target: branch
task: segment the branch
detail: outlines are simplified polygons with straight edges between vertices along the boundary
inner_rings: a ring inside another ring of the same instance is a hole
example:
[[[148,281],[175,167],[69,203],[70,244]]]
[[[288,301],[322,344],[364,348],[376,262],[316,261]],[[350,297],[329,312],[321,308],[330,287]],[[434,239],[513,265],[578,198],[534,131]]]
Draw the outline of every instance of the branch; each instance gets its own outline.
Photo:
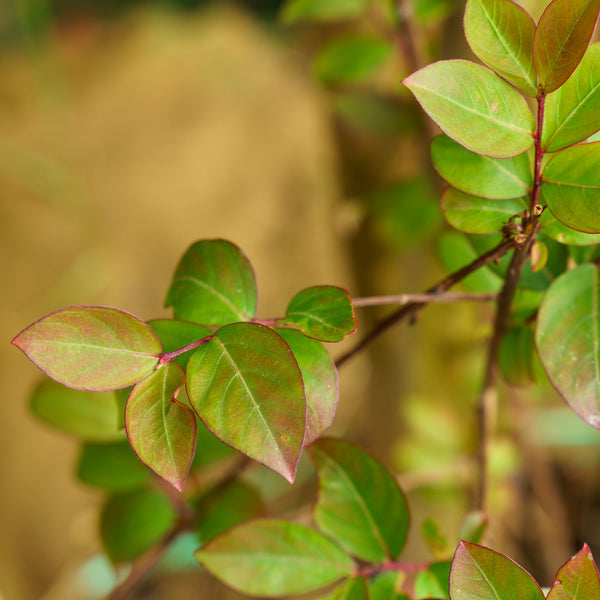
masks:
[[[354,307],[361,307],[391,304],[399,304],[404,305],[417,302],[424,303],[449,303],[463,301],[480,301],[485,302],[492,301],[497,299],[497,294],[465,293],[447,293],[443,294],[435,293],[424,293],[420,294],[407,294],[397,295],[368,297],[352,299],[352,303]]]

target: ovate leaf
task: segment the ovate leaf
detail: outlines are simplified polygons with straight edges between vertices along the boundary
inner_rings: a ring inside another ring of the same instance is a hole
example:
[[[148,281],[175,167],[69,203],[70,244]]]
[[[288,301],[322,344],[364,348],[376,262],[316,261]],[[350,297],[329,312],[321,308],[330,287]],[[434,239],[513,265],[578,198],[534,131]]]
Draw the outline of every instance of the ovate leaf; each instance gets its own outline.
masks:
[[[581,550],[561,567],[556,575],[555,582],[548,595],[546,600],[588,600],[594,598],[600,598],[600,579],[598,570],[588,545],[584,544]]]
[[[448,136],[474,152],[499,158],[516,156],[528,150],[533,144],[534,120],[525,100],[517,90],[490,70],[472,62],[463,60],[450,60],[437,62],[427,66],[406,78],[403,82],[415,96],[423,108]]]
[[[563,84],[574,71],[584,54],[592,35],[600,6],[600,0],[553,0],[547,7],[540,19],[535,33],[533,47],[533,58],[541,89],[547,93],[554,91]]]
[[[173,307],[175,318],[207,325],[222,325],[237,321],[244,321],[254,317],[257,303],[257,294],[254,272],[250,263],[238,247],[227,241],[218,239],[195,242],[185,253],[176,269],[171,286],[166,297],[165,305]]]
[[[289,481],[293,481],[305,434],[306,422],[306,402],[300,370],[288,345],[272,330],[259,324],[237,323],[219,329],[214,337],[198,349],[187,362],[187,389],[191,403],[209,429],[221,440],[279,473]]]
[[[534,579],[521,567],[505,556],[484,547],[462,541],[458,546],[453,559],[450,575],[450,597],[454,600],[514,600],[517,589],[519,600],[544,600],[544,595]]]
[[[150,374],[157,364],[162,350],[160,342],[150,327],[132,315],[117,309],[100,306],[74,306],[53,312],[32,324],[13,339],[12,343],[21,349],[35,365],[56,381],[73,388],[94,391],[112,390],[134,384]]]
[[[367,561],[378,562],[396,558],[404,547],[409,523],[409,516],[405,497],[392,474],[378,461],[362,450],[346,441],[322,438],[311,445],[310,451],[319,475],[319,497],[314,511],[316,522],[320,530],[336,540],[350,554]]]
[[[535,24],[529,14],[520,6],[510,0],[468,0],[465,11],[464,26],[466,39],[475,55],[498,74],[516,85],[531,96],[537,96],[537,78],[532,59],[533,40],[535,31]]]
[[[540,219],[540,227],[544,235],[562,244],[566,244],[570,246],[590,246],[600,243],[600,234],[592,234],[576,231],[564,225],[555,218],[549,210],[545,210]]]
[[[285,23],[292,23],[302,21],[327,21],[358,16],[364,10],[371,0],[328,0],[326,3],[321,0],[288,0],[285,4],[282,13],[282,18]]]
[[[600,428],[600,355],[598,349],[600,345],[600,285],[597,266],[590,264],[583,264],[565,273],[554,281],[546,293],[539,310],[536,332],[536,343],[542,363],[553,385],[577,414],[594,427]]]
[[[142,461],[146,464],[158,475],[170,483],[178,490],[182,490],[194,453],[196,442],[196,417],[190,408],[176,400],[177,395],[185,380],[184,373],[176,362],[168,362],[143,381],[135,385],[128,399],[125,414],[125,422],[128,438],[132,447]]]
[[[196,557],[205,568],[227,585],[244,594],[271,597],[306,593],[332,583],[353,573],[355,564],[338,546],[314,530],[299,524],[280,520],[265,519],[242,524],[221,535],[196,552]]]
[[[347,580],[339,586],[331,593],[316,599],[317,600],[371,600],[364,577],[355,577]]]

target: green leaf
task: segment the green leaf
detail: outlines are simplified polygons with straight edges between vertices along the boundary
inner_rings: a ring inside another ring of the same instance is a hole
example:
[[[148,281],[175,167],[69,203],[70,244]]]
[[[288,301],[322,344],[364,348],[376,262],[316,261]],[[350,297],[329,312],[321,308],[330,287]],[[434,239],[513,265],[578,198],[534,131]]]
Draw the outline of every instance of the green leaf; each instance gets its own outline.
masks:
[[[423,108],[448,136],[474,152],[499,158],[513,157],[523,153],[533,145],[534,120],[525,100],[517,90],[490,70],[472,62],[463,60],[450,60],[437,62],[427,66],[406,78],[403,82],[415,96]]]
[[[125,422],[129,442],[141,460],[162,478],[173,485],[178,491],[182,491],[195,450],[197,429],[195,416],[191,408],[175,400],[180,389],[184,385],[185,375],[177,363],[168,362],[144,380],[135,385],[128,399],[125,414]]]
[[[527,195],[533,183],[532,165],[528,153],[524,153],[514,157],[505,159],[499,159],[481,155],[470,151],[445,135],[440,135],[433,139],[431,145],[431,155],[434,166],[440,175],[450,184],[461,191],[471,195],[497,200],[519,198]]]
[[[595,44],[589,47],[581,62],[572,75],[560,88],[547,96],[545,104],[542,139],[542,146],[548,152],[553,152],[584,140],[600,129],[600,44]]]
[[[455,553],[450,574],[450,597],[454,600],[514,600],[517,589],[519,600],[544,600],[544,595],[534,579],[521,567],[503,555],[481,546],[464,542],[460,542]]]
[[[576,231],[564,225],[558,221],[556,219],[549,210],[545,210],[539,221],[541,230],[544,235],[562,244],[566,244],[572,246],[590,246],[600,243],[600,234],[592,234]]]
[[[405,544],[409,522],[409,515],[405,498],[394,477],[383,465],[361,449],[346,441],[322,438],[310,446],[310,451],[319,475],[319,496],[314,511],[315,520],[320,530],[337,541],[347,552],[361,559],[372,562],[380,562],[397,558]]]
[[[77,476],[79,480],[88,485],[112,491],[123,491],[137,488],[142,486],[152,479],[152,473],[136,456],[127,440],[110,443],[85,443],[82,447],[77,466]]]
[[[196,552],[195,556],[206,569],[230,587],[244,594],[271,597],[306,593],[321,588],[353,573],[355,564],[338,546],[317,532],[303,525],[281,520],[264,519],[242,524],[221,535]]]
[[[100,527],[102,541],[109,558],[115,563],[131,560],[142,554],[165,536],[176,523],[176,513],[165,495],[157,491],[146,489],[141,489],[113,496],[108,499],[101,512]]]
[[[212,433],[198,417],[197,420],[197,436],[196,451],[192,463],[191,470],[201,469],[216,462],[226,459],[236,454],[236,451],[229,446],[225,444]]]
[[[306,335],[321,341],[335,342],[343,340],[346,336],[356,331],[356,321],[351,300],[348,294],[344,289],[333,286],[316,286],[302,290],[292,298],[287,308],[283,323],[295,325]]]
[[[599,300],[600,286],[597,266],[590,264],[583,264],[563,274],[549,288],[541,304],[538,316],[536,332],[536,342],[541,361],[552,384],[576,413],[591,425],[600,429],[600,357],[598,350],[600,343],[600,325]]]
[[[589,600],[595,598],[600,598],[600,580],[598,570],[588,545],[584,544],[581,550],[561,567],[556,576],[554,584],[547,597],[547,600]]]
[[[286,342],[291,349],[301,371],[306,398],[307,410],[306,431],[304,445],[308,445],[321,436],[331,425],[335,416],[339,398],[338,373],[333,361],[321,343],[313,339],[308,338],[297,330],[278,328],[277,332]]]
[[[365,579],[362,577],[357,577],[348,579],[329,594],[318,598],[315,600],[371,600]]]
[[[488,525],[488,518],[485,512],[477,510],[468,513],[461,522],[458,534],[458,539],[474,543],[479,543],[483,536]]]
[[[505,200],[492,200],[467,194],[449,186],[444,192],[441,201],[442,210],[449,224],[460,231],[472,234],[490,234],[500,232],[509,219],[527,209],[527,202],[522,198],[517,198]]]
[[[196,323],[171,319],[158,319],[147,322],[148,324],[158,336],[161,342],[164,353],[168,353],[173,352],[212,334],[211,330]],[[175,361],[184,369],[193,351],[193,349],[175,357]]]
[[[380,574],[371,579],[368,584],[370,597],[370,600],[410,600],[405,594],[400,591],[405,578],[405,574],[400,572],[388,571]]]
[[[553,0],[547,7],[541,17],[536,29],[533,45],[533,59],[541,89],[547,93],[551,92],[557,89],[566,81],[576,68],[583,56],[591,38],[600,7],[600,0]]]
[[[379,38],[362,35],[347,35],[327,43],[319,52],[315,61],[315,70],[318,77],[326,83],[346,83],[358,80],[369,75],[390,57],[392,53],[392,49],[388,41]]]
[[[51,380],[45,380],[34,391],[30,399],[30,408],[37,418],[50,425],[84,440],[93,441],[111,441],[123,438],[123,433],[119,428],[119,416],[117,403],[114,394],[109,392],[101,393],[95,393],[71,389]]]
[[[306,402],[300,370],[289,347],[282,338],[271,329],[258,324],[236,323],[219,329],[213,338],[198,349],[187,362],[187,389],[191,403],[209,429],[221,440],[275,471],[292,483],[303,444],[306,425]]]
[[[449,600],[449,581],[451,562],[446,561],[431,564],[429,568],[419,573],[415,582],[415,595],[417,600],[424,598],[431,599]]]
[[[510,0],[467,0],[464,18],[464,26],[466,39],[475,55],[498,74],[513,83],[531,96],[537,96],[537,78],[533,64],[532,57],[535,23],[527,12],[520,6]]]
[[[436,520],[432,518],[426,518],[421,525],[421,532],[426,543],[433,554],[438,557],[444,557],[448,555],[450,551],[447,538],[443,534],[440,529],[440,527]]]
[[[554,155],[544,169],[543,182],[541,188],[543,197],[552,213],[558,221],[575,230],[587,233],[600,233],[600,142],[589,143],[568,148]]]
[[[533,362],[535,349],[534,332],[533,328],[529,326],[514,327],[506,333],[501,343],[498,355],[498,364],[503,377],[506,381],[513,385],[525,385],[534,382],[534,371]]]
[[[100,306],[74,306],[53,312],[32,324],[14,338],[11,342],[24,352],[32,362],[53,379],[72,388],[93,391],[106,391],[128,386],[146,377],[157,365],[162,348],[158,339],[150,327],[129,313],[112,308]]]
[[[224,325],[232,322],[248,320],[255,316],[257,301],[256,283],[253,269],[249,261],[239,248],[228,241],[217,239],[196,242],[187,250],[177,267],[165,303],[167,307],[172,306],[175,318],[207,325]]]
[[[322,0],[288,0],[285,4],[282,13],[283,22],[288,24],[303,21],[327,21],[348,18],[357,16],[361,14],[371,0],[328,0],[325,2]]]

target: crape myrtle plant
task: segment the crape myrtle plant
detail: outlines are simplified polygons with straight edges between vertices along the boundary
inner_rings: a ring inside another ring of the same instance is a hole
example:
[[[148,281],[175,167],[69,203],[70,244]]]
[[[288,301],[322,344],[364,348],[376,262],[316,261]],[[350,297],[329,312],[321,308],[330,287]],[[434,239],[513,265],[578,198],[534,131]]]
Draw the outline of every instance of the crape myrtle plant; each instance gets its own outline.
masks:
[[[600,141],[593,140],[600,127],[600,44],[590,44],[600,8],[600,0],[552,0],[536,24],[525,10],[510,0],[467,0],[464,18],[466,40],[481,64],[467,60],[443,60],[421,68],[402,82],[443,132],[431,141],[432,164],[447,184],[440,204],[452,227],[471,236],[480,253],[422,294],[400,298],[354,298],[337,286],[321,285],[299,291],[278,318],[256,318],[257,290],[252,264],[237,246],[226,240],[202,240],[189,247],[176,269],[165,300],[174,318],[145,322],[132,314],[106,306],[72,306],[46,315],[19,333],[12,342],[49,377],[34,393],[31,406],[38,415],[84,439],[77,475],[86,483],[105,489],[108,495],[101,514],[101,536],[107,554],[114,563],[133,562],[130,575],[110,596],[124,598],[182,538],[196,545],[189,551],[207,571],[243,595],[275,597],[312,593],[323,599],[594,600],[600,598],[600,575],[587,544],[563,564],[550,588],[544,591],[525,570],[505,556],[481,544],[487,518],[488,446],[493,427],[499,372],[511,381],[527,378],[536,352],[550,381],[574,412],[591,426],[600,430]],[[394,474],[365,450],[350,442],[326,436],[338,404],[338,368],[388,328],[435,302],[454,298],[449,288],[485,268],[501,283],[486,294],[495,301],[494,321],[478,408],[479,431],[477,503],[466,519],[452,560],[414,563],[403,557],[410,519],[406,500]],[[301,454],[307,453],[318,478],[318,494],[310,508],[310,519],[273,518],[258,491],[242,476],[258,462],[293,484]],[[290,0],[283,9],[289,21],[356,16],[374,3],[364,0]],[[403,304],[333,362],[323,343],[337,343],[356,331],[355,307],[386,303]],[[361,62],[355,39],[329,51],[331,69],[354,72],[379,61],[371,43],[359,47],[373,60]],[[205,473],[225,458],[229,466],[210,476]]]

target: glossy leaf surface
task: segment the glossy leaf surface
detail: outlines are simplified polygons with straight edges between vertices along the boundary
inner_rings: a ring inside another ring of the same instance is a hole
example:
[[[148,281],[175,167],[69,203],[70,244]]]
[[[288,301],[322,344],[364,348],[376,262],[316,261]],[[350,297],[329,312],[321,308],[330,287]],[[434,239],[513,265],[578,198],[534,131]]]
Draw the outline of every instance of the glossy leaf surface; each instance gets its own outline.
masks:
[[[265,519],[242,524],[221,535],[196,552],[196,557],[207,570],[234,589],[244,594],[272,597],[305,593],[321,588],[353,573],[354,563],[339,547],[319,533],[307,527],[288,521]]]
[[[132,315],[117,309],[100,306],[73,306],[49,314],[31,325],[11,341],[24,352],[32,362],[53,379],[72,388],[99,391],[113,390],[133,384],[150,374],[158,362],[158,356],[162,350],[160,342],[150,327]]]
[[[174,319],[158,319],[147,322],[148,324],[158,336],[161,342],[164,353],[172,352],[182,348],[211,334],[211,330],[196,323],[185,321],[181,321]],[[175,360],[184,370],[193,349],[175,357]]]
[[[520,6],[510,0],[468,0],[465,11],[464,26],[466,39],[475,55],[494,71],[520,88],[531,96],[537,96],[537,78],[533,64],[532,55],[535,24],[529,14]]]
[[[590,234],[576,231],[564,225],[558,221],[556,219],[549,210],[545,210],[540,220],[540,225],[544,235],[558,242],[572,246],[590,246],[600,243],[600,234]]]
[[[525,100],[517,90],[490,70],[472,62],[461,60],[450,60],[437,62],[427,66],[406,78],[403,82],[415,96],[423,108],[448,136],[474,152],[499,158],[513,157],[523,153],[533,145],[534,120]]]
[[[186,252],[178,265],[165,301],[166,306],[173,306],[174,318],[206,325],[222,325],[237,321],[245,321],[255,316],[257,301],[256,283],[253,269],[249,261],[239,248],[228,241],[218,240],[204,240],[194,243]]]
[[[327,21],[358,16],[364,10],[371,0],[328,0],[326,3],[321,0],[288,0],[283,8],[282,15],[284,22],[291,23],[302,21]]]
[[[588,600],[594,598],[600,598],[600,580],[598,570],[589,548],[585,543],[583,548],[560,568],[556,576],[555,581],[547,597],[547,600]]]
[[[553,385],[575,412],[594,427],[600,428],[600,356],[598,352],[600,345],[600,307],[599,303],[600,287],[597,268],[591,264],[584,264],[563,274],[549,288],[541,304],[538,316],[536,332],[536,342],[542,363]]]
[[[303,445],[306,423],[306,403],[300,370],[288,345],[273,330],[257,324],[237,323],[219,329],[211,340],[199,348],[187,362],[187,389],[191,403],[209,429],[221,440],[279,473],[289,481],[293,481],[297,464]]]
[[[587,233],[600,233],[600,141],[590,144],[582,144],[565,149],[555,155],[548,163],[543,174],[542,195],[552,213],[558,221],[575,230]]]
[[[364,577],[357,577],[348,579],[334,590],[331,594],[317,598],[316,600],[371,600],[371,599]]]
[[[405,544],[409,521],[408,509],[404,495],[393,476],[383,465],[361,449],[346,441],[321,438],[309,448],[319,475],[319,496],[314,510],[315,520],[320,530],[336,540],[350,554],[367,561],[380,562],[398,557]]]
[[[553,0],[547,7],[540,19],[534,36],[533,53],[534,64],[537,72],[541,89],[548,93],[552,92],[565,82],[577,66],[584,54],[592,35],[600,6],[600,0]]]
[[[194,453],[196,442],[196,417],[189,407],[177,401],[176,397],[185,380],[184,374],[178,364],[169,361],[141,382],[135,385],[128,399],[125,414],[125,422],[128,438],[132,447],[142,461],[146,464],[158,475],[170,483],[178,490],[182,490]]]

